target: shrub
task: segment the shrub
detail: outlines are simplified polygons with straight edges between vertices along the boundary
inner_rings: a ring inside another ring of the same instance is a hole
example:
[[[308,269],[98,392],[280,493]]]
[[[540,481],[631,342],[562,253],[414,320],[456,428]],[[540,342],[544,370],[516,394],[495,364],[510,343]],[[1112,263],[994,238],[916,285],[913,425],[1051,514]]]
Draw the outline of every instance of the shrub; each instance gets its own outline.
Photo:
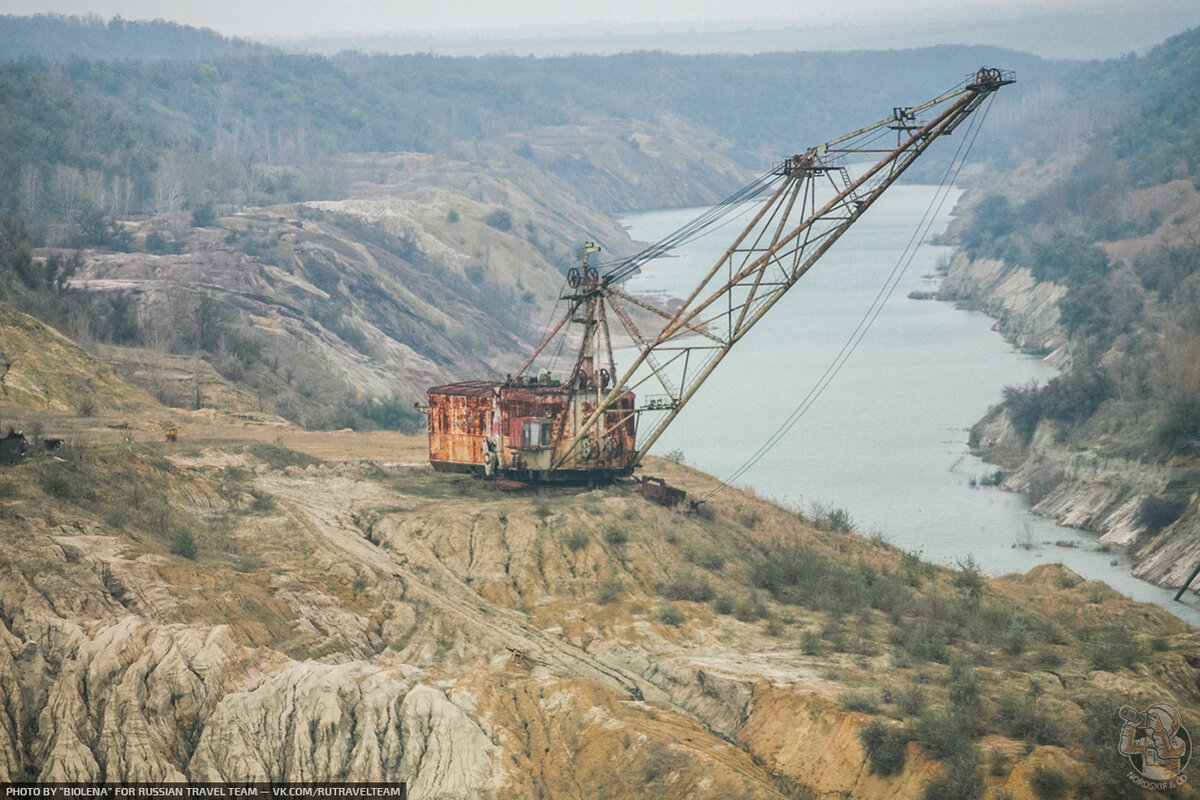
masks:
[[[923,800],[979,800],[983,795],[985,787],[982,777],[979,773],[977,759],[973,751],[967,751],[950,760],[943,775],[926,785],[923,795]]]
[[[1082,234],[1059,230],[1032,244],[1030,255],[1030,267],[1034,277],[1040,281],[1053,281],[1077,288],[1085,284],[1092,285],[1109,271],[1109,260],[1106,252]]]
[[[476,285],[481,285],[485,279],[485,271],[481,265],[474,264],[466,267],[464,273],[469,281]]]
[[[972,556],[968,555],[965,559],[958,559],[957,564],[958,569],[953,578],[954,586],[964,591],[969,605],[973,608],[977,608],[982,598],[984,583],[982,572],[978,564]]]
[[[996,725],[1009,737],[1023,740],[1032,745],[1063,745],[1067,738],[1056,718],[1039,705],[1037,698],[1031,695],[1024,696],[1013,693],[1006,693],[997,698],[994,721]]]
[[[897,694],[896,701],[899,712],[905,716],[918,716],[925,711],[927,704],[927,694],[924,688],[914,685],[901,689]]]
[[[690,570],[685,570],[675,574],[670,582],[660,587],[660,593],[670,600],[681,600],[699,602],[706,602],[712,599],[715,593],[707,578]]]
[[[209,201],[193,209],[191,216],[191,227],[202,228],[212,226],[216,219],[216,213],[213,204]]]
[[[675,627],[682,625],[685,620],[684,616],[677,607],[670,603],[663,603],[658,607],[657,614],[658,619],[665,624]]]
[[[253,488],[249,489],[252,497],[250,505],[250,512],[264,514],[275,510],[276,505],[274,497],[269,494]]]
[[[174,554],[193,561],[197,557],[198,551],[197,543],[191,531],[185,528],[178,528],[170,535],[169,551]]]
[[[733,613],[735,605],[733,599],[727,595],[721,595],[714,599],[712,605],[715,612],[719,614],[728,615]]]
[[[1090,418],[1104,401],[1113,394],[1113,383],[1101,372],[1094,368],[1080,366],[1065,375],[1052,379],[1043,387],[1038,387],[1034,381],[1022,387],[1008,386],[1003,391],[1003,399],[1014,427],[1027,443],[1031,440],[1040,420],[1047,419],[1070,425],[1078,425]]]
[[[971,749],[971,744],[979,732],[978,721],[967,714],[942,709],[925,712],[917,721],[914,729],[917,741],[936,758],[948,759],[963,755]]]
[[[563,538],[563,542],[573,553],[586,547],[589,541],[589,537],[585,530],[575,529],[566,533]]]
[[[147,253],[156,254],[165,254],[169,252],[170,246],[165,237],[160,232],[152,232],[147,234],[145,241],[145,248]]]
[[[1030,786],[1038,800],[1059,800],[1067,796],[1068,790],[1068,779],[1058,771],[1039,765],[1034,768],[1030,781]]]
[[[878,695],[854,692],[847,692],[839,695],[838,704],[842,710],[869,714],[878,714],[880,710],[880,704]]]
[[[868,757],[870,772],[881,775],[893,775],[902,771],[906,761],[906,749],[910,736],[906,730],[887,725],[875,719],[859,732],[859,739]]]
[[[624,590],[624,585],[620,580],[612,579],[601,583],[597,592],[597,602],[601,604],[609,604],[614,602],[620,597]]]
[[[1178,520],[1187,505],[1187,498],[1145,497],[1139,506],[1136,520],[1151,532],[1156,533]]]
[[[78,497],[80,486],[76,478],[64,467],[55,463],[48,463],[39,472],[39,482],[44,492],[49,495],[59,499],[70,500]]]
[[[1043,647],[1031,653],[1030,661],[1035,667],[1046,670],[1053,670],[1061,667],[1064,662],[1062,655],[1058,652],[1048,647]]]
[[[828,511],[825,516],[825,522],[830,530],[838,532],[849,532],[853,527],[853,522],[849,513],[844,508],[833,508]]]
[[[806,655],[823,655],[825,651],[825,646],[819,633],[814,630],[805,630],[801,636],[800,643],[801,652]]]
[[[663,454],[664,459],[672,463],[679,464],[684,464],[685,456],[683,451],[679,449],[673,449]]]
[[[960,658],[951,663],[950,677],[948,684],[948,696],[956,713],[973,713],[978,709],[980,702],[978,683],[974,670],[968,662]]]
[[[1002,649],[1005,654],[1012,656],[1017,656],[1024,652],[1028,644],[1030,634],[1028,626],[1022,619],[1014,618],[1008,625],[1002,641]]]
[[[725,561],[723,556],[714,551],[704,551],[700,552],[694,552],[689,554],[689,559],[698,565],[707,570],[714,572],[718,572],[724,567]]]
[[[745,622],[751,622],[759,620],[766,616],[767,610],[756,595],[750,595],[737,602],[733,610],[734,616],[739,620]]]
[[[918,661],[932,661],[944,663],[949,659],[950,649],[949,639],[944,631],[927,620],[922,618],[898,629],[891,637],[891,642]]]
[[[915,587],[920,585],[923,578],[929,573],[931,566],[921,560],[921,553],[916,551],[902,551],[901,558],[901,570],[906,584]]]
[[[1114,628],[1105,631],[1099,635],[1092,635],[1085,644],[1084,651],[1090,665],[1093,669],[1107,671],[1131,667],[1143,657],[1143,648],[1126,629]]]
[[[980,486],[991,487],[1000,486],[1004,480],[1005,474],[1004,469],[998,469],[990,473],[987,473],[980,477],[978,482]]]
[[[628,543],[628,534],[622,529],[614,527],[610,527],[604,531],[604,538],[607,543],[614,546],[620,546]]]
[[[498,209],[489,213],[484,219],[486,225],[502,232],[508,232],[512,230],[513,226],[511,213],[504,209]]]

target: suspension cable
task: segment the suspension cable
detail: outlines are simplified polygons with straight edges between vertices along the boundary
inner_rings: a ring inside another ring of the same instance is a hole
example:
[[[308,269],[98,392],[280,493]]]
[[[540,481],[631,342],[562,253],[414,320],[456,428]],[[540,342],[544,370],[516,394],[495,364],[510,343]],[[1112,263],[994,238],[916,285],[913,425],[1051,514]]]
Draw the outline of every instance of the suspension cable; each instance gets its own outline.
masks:
[[[658,242],[627,258],[600,266],[608,270],[604,275],[604,283],[618,283],[638,270],[644,264],[696,239],[745,203],[758,197],[782,177],[776,172],[769,172],[757,178],[717,204],[709,208]]]
[[[940,183],[907,245],[876,296],[840,350],[811,389],[787,418],[742,465],[699,500],[697,504],[702,504],[730,485],[755,465],[783,439],[796,423],[811,407],[833,380],[859,345],[879,315],[914,258],[927,233],[939,215],[972,148],[993,101],[994,96],[988,98],[981,113],[969,119],[967,135],[960,142],[958,150],[944,172]]]

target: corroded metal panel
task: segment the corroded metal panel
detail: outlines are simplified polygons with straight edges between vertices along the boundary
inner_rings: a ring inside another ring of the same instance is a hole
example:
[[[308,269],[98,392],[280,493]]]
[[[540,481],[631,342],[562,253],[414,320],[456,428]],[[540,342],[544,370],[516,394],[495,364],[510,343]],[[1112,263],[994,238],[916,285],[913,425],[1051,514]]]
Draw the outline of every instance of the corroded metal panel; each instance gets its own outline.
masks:
[[[428,392],[428,422],[430,461],[435,462],[483,466],[483,455],[482,442],[488,432],[492,414],[492,403],[489,392],[481,393],[438,391],[452,387],[436,387]]]
[[[668,485],[664,479],[647,476],[641,476],[641,492],[643,497],[654,502],[667,507],[676,507],[688,497],[685,491]]]
[[[635,453],[634,394],[628,393],[583,444],[564,457],[562,449],[574,438],[579,421],[587,418],[596,407],[595,395],[577,393],[567,387],[479,382],[467,382],[436,387],[428,390],[429,458],[436,469],[447,471],[484,471],[488,452],[493,453],[495,472],[528,478],[546,477],[550,471],[586,478],[591,472],[626,473],[632,466],[631,459]]]

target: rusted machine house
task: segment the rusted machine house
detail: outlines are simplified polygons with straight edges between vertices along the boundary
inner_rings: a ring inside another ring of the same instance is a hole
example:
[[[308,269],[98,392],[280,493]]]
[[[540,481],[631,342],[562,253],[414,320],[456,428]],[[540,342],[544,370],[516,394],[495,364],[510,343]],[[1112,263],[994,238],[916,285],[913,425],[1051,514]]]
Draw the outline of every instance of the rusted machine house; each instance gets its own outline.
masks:
[[[504,382],[470,381],[435,387],[428,390],[429,449],[432,467],[441,472],[471,472],[486,476],[497,474],[526,480],[585,481],[629,476],[634,467],[636,429],[633,392],[627,392],[605,414],[603,424],[594,435],[583,438],[568,454],[564,450],[576,436],[578,423],[588,419],[597,407],[596,389],[577,389],[542,378]]]

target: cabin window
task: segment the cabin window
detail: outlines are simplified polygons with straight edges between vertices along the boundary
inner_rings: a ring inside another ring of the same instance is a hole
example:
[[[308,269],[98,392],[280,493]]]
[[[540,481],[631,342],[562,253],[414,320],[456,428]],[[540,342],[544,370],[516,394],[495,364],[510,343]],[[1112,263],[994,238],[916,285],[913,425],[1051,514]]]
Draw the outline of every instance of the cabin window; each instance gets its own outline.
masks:
[[[522,427],[521,446],[529,448],[547,447],[552,444],[552,421],[548,419],[544,420],[532,419],[523,421]]]

